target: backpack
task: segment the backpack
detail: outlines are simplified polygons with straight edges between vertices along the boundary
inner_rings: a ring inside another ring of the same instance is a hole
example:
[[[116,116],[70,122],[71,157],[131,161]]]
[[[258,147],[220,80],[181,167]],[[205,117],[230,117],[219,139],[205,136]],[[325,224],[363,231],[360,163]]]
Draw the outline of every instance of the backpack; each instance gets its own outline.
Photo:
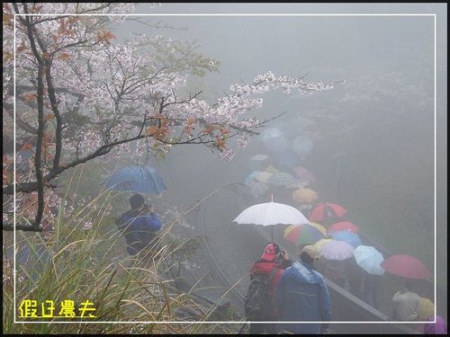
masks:
[[[272,298],[269,292],[269,282],[279,269],[280,268],[274,268],[270,273],[254,275],[249,285],[244,301],[245,315],[248,321],[269,321],[273,319],[272,315],[273,307]]]

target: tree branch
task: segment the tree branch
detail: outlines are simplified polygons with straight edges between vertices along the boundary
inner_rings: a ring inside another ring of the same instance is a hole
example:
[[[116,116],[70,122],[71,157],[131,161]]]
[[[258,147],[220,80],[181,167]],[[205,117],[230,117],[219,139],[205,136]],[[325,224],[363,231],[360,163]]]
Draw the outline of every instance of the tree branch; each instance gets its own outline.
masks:
[[[31,227],[38,227],[42,219],[44,208],[44,182],[42,169],[41,165],[42,161],[41,159],[44,133],[45,129],[44,110],[44,85],[43,80],[45,63],[42,56],[40,54],[35,43],[33,31],[29,16],[25,16],[25,22],[27,31],[27,35],[30,41],[32,51],[38,62],[38,68],[37,83],[38,81],[36,100],[37,98],[38,118],[38,124],[36,150],[34,164],[35,162],[36,188],[38,195],[38,205],[35,220]],[[24,3],[24,12],[28,14],[27,4]],[[43,50],[45,56],[45,49],[44,51]]]

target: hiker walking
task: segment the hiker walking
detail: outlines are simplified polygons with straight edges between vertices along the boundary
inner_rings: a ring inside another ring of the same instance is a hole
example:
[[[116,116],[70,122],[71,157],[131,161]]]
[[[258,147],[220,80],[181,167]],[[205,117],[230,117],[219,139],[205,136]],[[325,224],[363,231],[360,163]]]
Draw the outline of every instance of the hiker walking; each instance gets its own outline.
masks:
[[[292,264],[288,256],[286,251],[281,251],[279,246],[275,243],[269,243],[265,248],[260,260],[256,261],[252,266],[250,270],[250,278],[251,280],[245,300],[245,310],[247,320],[251,322],[260,321],[272,321],[275,323],[250,323],[249,334],[276,333],[276,323],[278,315],[275,298],[276,284],[281,277],[284,270]]]
[[[143,196],[139,194],[134,194],[129,200],[131,209],[123,214],[121,216],[115,223],[125,236],[127,245],[126,248],[129,255],[135,255],[137,254],[146,247],[155,239],[156,231],[161,230],[161,222],[153,207],[145,204],[145,201]]]
[[[412,280],[401,279],[401,289],[397,291],[394,295],[392,299],[392,314],[393,320],[406,321],[412,321],[417,320],[419,303],[420,298],[418,294],[412,290]]]
[[[324,323],[320,323],[320,321],[330,321],[331,317],[330,298],[328,290],[323,276],[314,268],[314,264],[319,257],[319,253],[313,245],[308,245],[298,251],[299,261],[293,263],[292,266],[286,269],[281,277],[276,289],[277,301],[280,321],[292,321],[292,323],[280,323],[281,333],[304,334],[321,334],[328,333],[328,324]],[[295,323],[303,321],[318,321],[318,323],[311,323],[307,324],[301,323]]]

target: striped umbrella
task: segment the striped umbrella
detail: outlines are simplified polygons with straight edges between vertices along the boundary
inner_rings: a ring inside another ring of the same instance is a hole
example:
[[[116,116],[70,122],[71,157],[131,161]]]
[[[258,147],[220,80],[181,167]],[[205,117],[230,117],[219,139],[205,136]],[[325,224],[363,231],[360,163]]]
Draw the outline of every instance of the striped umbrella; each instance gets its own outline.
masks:
[[[309,224],[302,224],[300,225],[291,225],[284,230],[284,237],[286,240],[291,242],[298,246],[304,244],[313,244],[321,239],[326,238],[323,232],[314,226]]]
[[[309,218],[310,222],[315,222],[323,224],[329,224],[329,225],[341,220],[342,218],[347,212],[344,207],[338,204],[324,202],[316,205],[314,207],[311,211]]]

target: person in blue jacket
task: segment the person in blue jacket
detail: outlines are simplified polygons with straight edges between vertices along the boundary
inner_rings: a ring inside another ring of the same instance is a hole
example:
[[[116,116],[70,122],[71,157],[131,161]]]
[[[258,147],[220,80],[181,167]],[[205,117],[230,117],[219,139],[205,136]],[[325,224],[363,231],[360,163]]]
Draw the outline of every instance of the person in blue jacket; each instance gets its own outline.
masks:
[[[117,225],[124,235],[126,239],[127,245],[126,249],[129,255],[135,255],[147,246],[155,238],[156,232],[161,229],[161,222],[153,207],[146,205],[143,196],[139,194],[134,194],[129,200],[131,209],[121,215],[117,222]]]
[[[279,313],[279,327],[281,333],[304,334],[315,334],[328,333],[328,323],[319,323],[331,320],[330,296],[323,276],[314,268],[314,264],[319,257],[319,253],[314,245],[307,245],[298,251],[299,261],[294,262],[291,267],[287,268],[284,272],[277,285],[277,301]],[[303,321],[318,321],[318,323],[300,323]],[[291,323],[283,323],[283,321],[294,321]]]

